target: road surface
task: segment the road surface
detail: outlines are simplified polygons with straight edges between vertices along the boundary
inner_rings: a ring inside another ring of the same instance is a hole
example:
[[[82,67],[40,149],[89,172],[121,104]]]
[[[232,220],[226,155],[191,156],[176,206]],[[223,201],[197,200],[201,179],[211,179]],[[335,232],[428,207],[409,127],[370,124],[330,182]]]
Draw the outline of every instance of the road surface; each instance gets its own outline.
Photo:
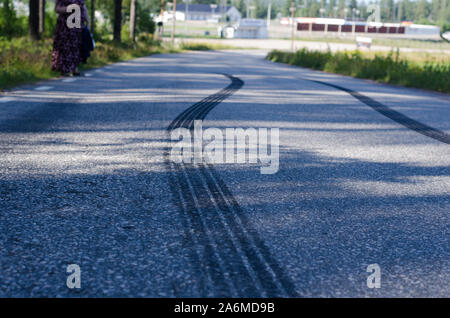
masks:
[[[219,51],[150,56],[91,71],[84,78],[52,80],[7,92],[0,97],[0,297],[18,296],[83,297],[87,296],[198,297],[210,296],[348,297],[449,296],[450,258],[450,98],[446,95],[386,85],[268,62],[261,51]],[[262,175],[258,164],[225,164],[203,165],[175,164],[168,159],[170,129],[189,126],[197,119],[204,119],[204,128],[280,128],[279,172]],[[81,270],[81,288],[69,289],[66,284],[68,264],[78,264]],[[367,288],[367,266],[377,264],[381,270],[380,288]]]

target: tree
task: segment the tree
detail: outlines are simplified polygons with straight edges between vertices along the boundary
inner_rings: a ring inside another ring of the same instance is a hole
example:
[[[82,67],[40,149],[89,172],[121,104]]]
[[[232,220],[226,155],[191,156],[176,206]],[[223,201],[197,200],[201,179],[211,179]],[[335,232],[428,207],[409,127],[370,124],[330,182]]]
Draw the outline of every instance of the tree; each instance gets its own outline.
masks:
[[[122,0],[114,0],[114,13],[113,34],[113,40],[119,43],[121,42],[121,37],[122,17]]]
[[[417,4],[415,8],[415,20],[420,23],[427,22],[423,20],[425,20],[427,19],[430,12],[429,3],[425,0],[418,0]]]
[[[327,14],[329,17],[333,16],[334,18],[334,8],[336,5],[336,0],[330,0],[327,7]]]
[[[235,0],[232,2],[239,12],[240,12],[243,16],[246,11],[245,1],[243,0]]]
[[[156,11],[159,11],[159,5],[154,5],[150,3],[145,3],[145,1],[140,1],[142,2],[136,1],[136,33],[140,32],[149,33],[154,33],[155,29],[155,24],[149,13],[151,12],[156,13]]]
[[[39,33],[42,34],[44,33],[45,29],[45,9],[46,1],[44,0],[39,0]]]
[[[403,1],[401,0],[398,3],[397,20],[399,22],[401,22],[403,19]]]
[[[39,28],[39,15],[40,17],[39,10],[39,4],[40,0],[29,0],[29,31],[30,37],[34,40],[38,40],[40,39]]]
[[[135,42],[135,38],[136,22],[136,0],[131,0],[130,9],[130,40],[134,42]]]
[[[439,21],[441,21],[444,26],[444,23],[447,27],[448,28],[450,24],[450,0],[441,0],[441,9],[442,7],[441,13],[439,16]]]
[[[19,30],[16,29],[17,25],[17,18],[15,10],[11,0],[2,0],[2,5],[0,8],[0,27],[1,33],[0,35],[5,36],[10,39],[17,34]]]
[[[291,5],[292,0],[286,0],[282,9],[282,15],[286,17],[290,17],[291,15],[290,11]]]
[[[94,33],[95,31],[95,0],[91,0],[90,7],[90,23],[91,33]]]
[[[320,3],[320,10],[324,11],[323,12],[323,14],[326,14],[327,1],[325,0],[321,0]],[[322,18],[322,14],[321,12],[321,16]]]
[[[310,0],[308,8],[308,16],[311,17],[316,17],[320,15],[320,7],[321,7],[320,3],[316,0]]]
[[[415,11],[416,2],[413,2],[409,0],[402,0],[402,20],[403,20],[414,21]]]
[[[387,21],[392,21],[392,23],[395,19],[395,7],[394,0],[387,0],[387,4],[388,14]]]
[[[344,0],[340,0],[338,1],[339,17],[344,18],[345,14],[344,11],[346,8],[346,1]]]

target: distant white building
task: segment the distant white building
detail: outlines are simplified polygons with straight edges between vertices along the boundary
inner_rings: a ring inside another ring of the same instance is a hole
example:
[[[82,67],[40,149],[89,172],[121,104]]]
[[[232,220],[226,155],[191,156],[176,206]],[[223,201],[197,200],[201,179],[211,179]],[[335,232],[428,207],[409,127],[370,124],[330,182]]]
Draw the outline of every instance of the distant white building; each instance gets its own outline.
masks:
[[[448,41],[450,41],[450,32],[444,32],[442,36]]]
[[[233,6],[220,6],[213,7],[207,4],[189,4],[187,7],[185,3],[177,5],[176,10],[176,19],[184,21],[185,20],[195,20],[206,21],[210,20],[217,21],[224,15],[228,21],[233,22],[239,21],[241,19],[241,15],[239,11]]]
[[[236,29],[235,27],[231,25],[228,25],[223,28],[219,28],[219,36],[224,38],[231,39],[235,37],[235,33]]]
[[[406,28],[405,33],[408,34],[415,35],[413,34],[422,35],[432,35],[439,36],[441,30],[439,26],[427,25],[411,24]]]
[[[241,19],[234,33],[234,38],[256,38],[260,39],[268,37],[267,24],[267,20],[257,19]]]

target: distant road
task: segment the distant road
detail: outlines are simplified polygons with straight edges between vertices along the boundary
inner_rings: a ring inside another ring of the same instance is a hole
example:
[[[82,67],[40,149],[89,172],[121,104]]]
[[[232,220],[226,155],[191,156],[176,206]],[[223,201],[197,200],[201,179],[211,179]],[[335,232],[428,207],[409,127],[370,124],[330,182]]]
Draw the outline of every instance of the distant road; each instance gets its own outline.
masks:
[[[290,50],[291,46],[291,40],[265,39],[232,39],[222,40],[218,39],[192,38],[187,38],[182,40],[186,42],[194,42],[210,43],[228,45],[240,48],[262,49],[271,50],[275,49],[284,50]],[[329,49],[332,51],[356,50],[356,44],[342,43],[337,43],[329,42],[328,44],[325,42],[303,41],[295,40],[295,49],[297,50],[302,48],[306,48],[312,50],[318,50],[325,51]],[[450,54],[450,50],[431,49],[423,48],[409,48],[401,47],[398,49],[402,52],[418,52],[439,53]],[[392,49],[396,50],[396,47],[373,45],[370,51],[391,51]]]
[[[450,173],[450,99],[447,95],[387,85],[269,62],[264,59],[265,52],[253,49],[159,55],[137,59],[88,72],[84,78],[57,79],[18,88],[0,96],[0,297],[17,296],[150,296],[155,297],[258,296],[384,297],[429,296],[450,297]],[[280,128],[279,172],[262,176],[259,164],[180,165],[168,161],[170,129],[189,126],[197,119],[204,119],[204,128]],[[78,264],[81,269],[81,290],[71,290],[66,287],[68,264]],[[381,289],[367,288],[367,266],[377,263],[381,269]]]

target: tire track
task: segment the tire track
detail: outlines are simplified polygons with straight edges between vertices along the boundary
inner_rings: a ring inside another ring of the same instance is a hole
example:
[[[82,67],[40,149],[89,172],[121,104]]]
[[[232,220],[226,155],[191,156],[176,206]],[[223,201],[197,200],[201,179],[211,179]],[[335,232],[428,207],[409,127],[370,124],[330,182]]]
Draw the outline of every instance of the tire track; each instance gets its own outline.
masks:
[[[251,226],[245,214],[222,179],[210,164],[180,164],[172,162],[169,157],[169,152],[166,152],[166,162],[171,169],[170,184],[174,199],[181,212],[183,223],[186,227],[186,235],[193,245],[192,259],[195,263],[200,265],[199,272],[202,276],[203,280],[201,287],[203,295],[221,297],[297,297],[294,285],[286,275],[272,256],[257,232]],[[211,110],[242,87],[244,83],[241,79],[226,74],[222,74],[230,79],[231,83],[225,88],[193,105],[178,115],[168,128],[169,135],[172,130],[180,127],[193,129],[194,120],[203,120]]]
[[[346,92],[384,116],[404,126],[409,129],[428,137],[447,144],[450,144],[450,135],[444,132],[429,126],[413,119],[401,113],[396,111],[373,99],[356,91],[333,84],[316,80],[310,80],[310,81],[338,89],[339,90]]]

